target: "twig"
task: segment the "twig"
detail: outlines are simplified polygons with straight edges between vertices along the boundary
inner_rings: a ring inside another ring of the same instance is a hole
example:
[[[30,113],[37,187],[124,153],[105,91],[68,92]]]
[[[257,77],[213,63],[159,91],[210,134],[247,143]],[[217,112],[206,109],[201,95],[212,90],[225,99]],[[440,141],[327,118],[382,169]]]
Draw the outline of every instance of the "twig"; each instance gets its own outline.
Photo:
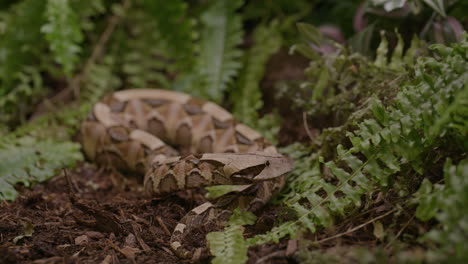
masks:
[[[76,189],[74,188],[72,180],[68,173],[66,168],[63,168],[63,171],[68,185],[69,193],[72,195],[76,194]]]
[[[137,229],[137,225],[136,223],[132,223],[132,225],[133,233],[134,233],[137,240],[143,250],[149,252],[147,251],[151,251],[151,249],[144,241],[141,237],[140,233]]]
[[[314,138],[308,126],[307,117],[306,113],[304,111],[303,114],[303,121],[304,127],[308,136],[311,141],[314,141]]]
[[[369,221],[355,227],[345,232],[317,241],[314,242],[316,243],[322,243],[333,239],[338,238],[342,236],[347,235],[368,225],[394,212],[397,209],[393,209],[384,214],[377,217]]]
[[[169,236],[171,236],[171,233],[167,227],[159,216],[157,216],[156,219],[161,227],[162,227],[163,231]]]
[[[408,226],[414,218],[415,216],[414,214],[407,222],[399,231],[395,237],[386,245],[385,249],[388,249],[393,242],[397,240],[397,239]]]
[[[115,29],[120,21],[121,17],[114,14],[109,19],[106,27],[102,34],[100,35],[99,39],[94,48],[91,55],[88,59],[83,67],[82,71],[79,73],[72,79],[67,87],[55,95],[51,98],[46,100],[38,106],[32,118],[35,118],[45,112],[52,110],[55,103],[68,99],[73,96],[78,97],[80,92],[80,83],[85,80],[90,69],[102,55],[105,46],[109,40]],[[122,6],[124,11],[128,9],[132,0],[123,0]]]
[[[275,251],[259,259],[254,263],[256,264],[267,263],[271,263],[270,260],[274,258],[283,257],[285,256],[285,251],[283,250],[279,251]]]

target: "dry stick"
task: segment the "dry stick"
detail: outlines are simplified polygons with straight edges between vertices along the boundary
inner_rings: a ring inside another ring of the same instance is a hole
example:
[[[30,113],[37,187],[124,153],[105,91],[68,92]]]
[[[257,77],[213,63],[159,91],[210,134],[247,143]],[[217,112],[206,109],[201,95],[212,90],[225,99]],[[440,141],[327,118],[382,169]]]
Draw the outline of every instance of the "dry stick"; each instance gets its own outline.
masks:
[[[255,262],[255,264],[259,264],[266,263],[271,260],[272,259],[280,257],[284,257],[285,255],[285,251],[283,250],[279,251],[276,251],[269,254],[259,259]],[[268,262],[269,263],[271,262]]]
[[[67,168],[63,168],[63,170],[68,186],[69,192],[71,195],[76,193],[74,188],[73,187],[72,181],[66,169]]]
[[[415,216],[414,214],[400,230],[394,238],[386,245],[385,249],[388,249],[392,243],[398,239],[398,238],[402,233],[408,226],[414,218]]]
[[[171,236],[171,233],[167,227],[159,216],[157,216],[156,219],[161,227],[162,227],[163,231],[169,236]]]
[[[117,15],[112,15],[109,19],[108,23],[104,31],[101,35],[93,50],[92,54],[86,62],[81,72],[74,77],[70,82],[68,86],[50,99],[46,100],[42,103],[38,107],[33,116],[33,118],[39,116],[42,112],[46,112],[48,110],[53,110],[55,103],[69,98],[73,95],[78,98],[80,91],[80,83],[86,78],[89,71],[92,66],[101,56],[103,52],[105,46],[109,40],[116,27],[120,21],[121,17]],[[128,9],[130,5],[131,0],[124,0],[122,6],[124,11]]]
[[[371,220],[353,228],[343,233],[341,233],[331,237],[328,237],[324,239],[317,241],[314,242],[317,243],[321,243],[349,234],[366,226],[394,212],[397,209],[394,209],[386,213]]]

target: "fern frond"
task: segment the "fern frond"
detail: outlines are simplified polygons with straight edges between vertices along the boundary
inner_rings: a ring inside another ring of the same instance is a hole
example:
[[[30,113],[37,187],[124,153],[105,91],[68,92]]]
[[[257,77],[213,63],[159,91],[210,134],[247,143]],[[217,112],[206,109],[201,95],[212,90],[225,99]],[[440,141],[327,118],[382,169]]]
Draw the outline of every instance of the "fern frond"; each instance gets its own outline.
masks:
[[[17,125],[24,122],[25,117],[29,113],[31,105],[35,105],[41,97],[47,90],[43,85],[42,77],[36,68],[30,67],[25,67],[24,70],[16,73],[13,80],[15,84],[13,89],[2,96],[0,96],[0,111],[2,114],[0,117],[0,122],[8,123],[13,122]]]
[[[79,144],[68,142],[61,143],[50,140],[40,141],[36,141],[30,137],[25,137],[17,140],[16,144],[9,143],[0,145],[0,200],[12,200],[16,198],[17,194],[14,185],[20,183],[30,187],[32,184],[44,181],[53,176],[56,171],[61,168],[71,166],[83,158],[81,153]]]
[[[194,41],[196,37],[195,26],[195,20],[187,16],[187,3],[181,0],[166,1],[160,0],[144,0],[144,6],[146,7],[147,11],[156,22],[157,26],[156,30],[160,33],[161,40],[166,42],[167,49],[168,49],[172,58],[176,60],[176,64],[179,64],[182,69],[187,70],[193,68],[194,58],[195,53],[194,46],[195,48]]]
[[[0,96],[5,95],[13,89],[15,74],[20,71],[32,61],[35,55],[41,50],[42,46],[41,42],[42,36],[40,32],[40,28],[44,23],[43,13],[45,8],[45,0],[24,0],[10,7],[5,22],[5,27],[4,32],[0,38],[0,64],[0,77],[2,84],[0,87]]]
[[[129,36],[125,32],[120,32],[117,36],[117,41],[121,43],[116,52],[123,54],[121,58],[117,57],[120,61],[121,66],[121,70],[124,74],[123,78],[126,82],[125,87],[132,88],[151,87],[168,88],[170,85],[166,72],[173,72],[174,65],[170,64],[171,57],[166,57],[168,47],[164,47],[163,41],[165,37],[161,33],[158,26],[153,20],[153,16],[146,11],[139,8],[129,9],[126,15],[126,22],[131,29],[132,40],[128,41]]]
[[[252,127],[257,128],[258,113],[256,112],[263,106],[260,86],[260,82],[263,78],[267,61],[273,54],[279,50],[282,41],[280,33],[277,29],[278,23],[273,21],[269,26],[261,25],[256,28],[253,34],[254,44],[246,54],[244,58],[244,67],[240,74],[238,83],[232,89],[230,95],[230,100],[234,105],[233,113],[240,121]]]
[[[93,17],[104,14],[108,7],[104,0],[69,0],[70,5],[72,10],[74,10],[79,18],[80,28],[84,31],[92,32],[95,27],[96,21],[92,19]]]
[[[49,43],[50,48],[56,61],[63,67],[63,72],[70,77],[79,61],[78,55],[81,51],[80,43],[83,41],[83,36],[81,31],[80,24],[78,17],[74,10],[72,9],[68,0],[48,0],[47,5],[46,14],[48,21],[41,29]]]
[[[211,100],[215,102],[220,103],[223,97],[223,93],[228,85],[238,73],[239,70],[242,65],[240,59],[243,53],[239,46],[242,42],[243,33],[241,16],[235,11],[243,4],[243,0],[221,0],[219,1],[214,1],[210,7],[202,13],[201,18],[202,29],[200,43],[200,53],[197,59],[195,72],[183,77],[175,85],[175,89],[185,91],[199,97]]]
[[[276,241],[286,235],[292,236],[305,230],[315,232],[318,227],[327,227],[331,225],[333,218],[347,215],[354,208],[360,206],[363,194],[378,190],[385,191],[397,180],[392,178],[404,168],[412,169],[422,175],[424,158],[434,149],[445,143],[439,139],[449,136],[467,139],[463,134],[467,128],[464,119],[465,114],[458,114],[466,109],[466,85],[468,81],[468,69],[467,50],[468,34],[464,34],[463,42],[452,45],[454,47],[434,46],[438,51],[440,58],[436,60],[431,57],[421,57],[415,67],[415,79],[401,88],[391,106],[385,107],[381,101],[374,98],[371,107],[374,117],[358,123],[356,131],[346,134],[353,145],[349,150],[338,144],[336,160],[324,163],[329,170],[325,178],[320,172],[316,157],[310,157],[294,148],[290,149],[290,155],[296,159],[296,167],[293,171],[283,199],[286,205],[296,212],[299,219],[282,224],[266,234],[251,239],[251,243],[263,243],[269,241]],[[404,194],[407,190],[401,190]],[[339,191],[341,195],[336,195]]]
[[[80,101],[61,108],[54,112],[43,115],[20,126],[12,132],[2,136],[0,142],[11,142],[25,136],[31,136],[38,140],[53,138],[56,140],[64,141],[71,140],[71,138],[78,130],[81,122],[87,115],[94,104],[106,94],[116,89],[121,86],[121,81],[119,77],[114,74],[115,59],[110,54],[104,58],[102,63],[91,65],[88,72],[86,82],[81,86]]]
[[[248,245],[243,237],[243,225],[250,225],[255,223],[256,216],[249,212],[244,212],[237,208],[234,211],[224,231],[218,232],[210,232],[207,236],[208,245],[212,255],[215,257],[211,263],[220,264],[243,264],[248,260],[247,255]]]
[[[468,209],[468,195],[468,160],[463,160],[457,165],[452,165],[452,161],[448,159],[444,167],[444,184],[433,184],[428,180],[423,181],[421,186],[414,196],[414,200],[418,205],[416,215],[420,220],[427,221],[435,217],[439,221],[440,225],[429,232],[425,237],[440,246],[432,250],[439,257],[439,261],[447,263],[457,263],[462,262],[468,258],[468,228],[466,224],[468,221],[468,216],[466,213]]]
[[[231,226],[226,228],[223,232],[212,232],[207,235],[207,241],[209,241],[209,246],[211,253],[215,257],[212,262],[214,264],[244,264],[247,260],[247,252],[248,246],[244,240],[243,235],[243,230],[242,226]]]

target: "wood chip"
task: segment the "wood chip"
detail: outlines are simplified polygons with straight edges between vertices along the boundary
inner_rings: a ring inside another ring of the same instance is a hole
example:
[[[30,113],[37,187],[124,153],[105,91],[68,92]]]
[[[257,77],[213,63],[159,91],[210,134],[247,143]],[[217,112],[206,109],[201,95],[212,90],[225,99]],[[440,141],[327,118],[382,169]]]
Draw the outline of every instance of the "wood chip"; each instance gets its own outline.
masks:
[[[111,264],[112,262],[112,257],[111,255],[107,255],[104,259],[100,264]]]
[[[89,241],[89,237],[86,235],[82,235],[77,237],[76,237],[74,241],[76,245],[78,245],[87,244]]]
[[[125,246],[135,248],[137,247],[137,240],[135,236],[131,233],[129,233],[125,239]]]

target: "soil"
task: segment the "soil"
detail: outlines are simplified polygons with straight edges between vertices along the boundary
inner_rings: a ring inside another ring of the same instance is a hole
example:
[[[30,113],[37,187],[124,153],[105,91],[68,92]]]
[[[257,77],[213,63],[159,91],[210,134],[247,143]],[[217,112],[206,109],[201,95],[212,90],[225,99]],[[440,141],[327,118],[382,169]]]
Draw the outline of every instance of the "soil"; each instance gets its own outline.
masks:
[[[105,263],[210,263],[210,256],[196,261],[180,259],[173,254],[169,247],[170,233],[178,222],[189,210],[206,201],[202,192],[195,190],[180,192],[167,197],[155,198],[142,196],[141,186],[135,181],[126,179],[116,172],[97,168],[89,163],[83,163],[74,169],[68,169],[44,183],[39,184],[32,188],[18,186],[20,197],[14,202],[0,201],[0,263]],[[299,57],[288,57],[284,49],[272,58],[267,67],[267,74],[262,84],[262,89],[270,92],[265,93],[265,112],[278,104],[272,95],[274,91],[273,83],[279,78],[296,80],[303,78],[302,73],[306,63]],[[297,263],[293,253],[297,250],[297,242],[285,240],[280,243],[257,246],[249,249],[249,264],[258,263]],[[271,229],[277,217],[279,208],[271,205],[262,210],[255,225],[247,228],[245,234],[251,236]],[[281,144],[287,144],[289,141],[307,137],[301,119],[291,119],[285,120],[279,136]],[[206,247],[205,234],[212,231],[201,227],[190,238],[186,245]],[[289,113],[289,109],[280,106],[282,114]]]
[[[206,198],[198,192],[192,191],[181,192],[164,198],[143,197],[141,190],[141,186],[131,180],[127,180],[112,171],[99,170],[87,164],[82,164],[77,168],[60,174],[45,183],[36,185],[33,189],[24,188],[19,198],[13,202],[3,202],[0,206],[0,263],[194,263],[188,260],[182,260],[175,256],[169,248],[170,232],[181,218],[192,208],[204,202]],[[251,248],[249,263],[253,263],[269,254],[285,248],[284,244]],[[275,215],[273,206],[264,210],[257,224],[249,229],[253,233],[256,229],[264,231],[272,226]],[[200,232],[194,232],[187,244],[194,246],[205,246],[205,233],[214,230],[200,230]],[[294,263],[286,257],[274,255],[273,261],[263,263]],[[209,263],[211,259],[205,258],[195,263]]]

